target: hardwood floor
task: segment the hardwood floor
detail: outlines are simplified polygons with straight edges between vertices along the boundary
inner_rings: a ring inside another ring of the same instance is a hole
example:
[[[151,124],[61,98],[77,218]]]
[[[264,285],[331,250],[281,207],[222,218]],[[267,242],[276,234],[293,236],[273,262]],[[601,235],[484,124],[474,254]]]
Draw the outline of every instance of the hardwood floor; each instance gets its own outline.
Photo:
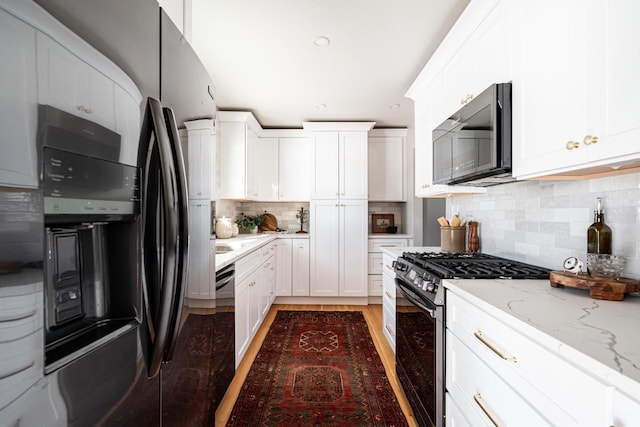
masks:
[[[371,336],[385,368],[388,378],[410,426],[418,427],[405,396],[398,382],[395,370],[395,356],[381,330],[382,320],[382,305],[376,305],[361,306],[355,305],[273,305],[270,310],[236,371],[235,376],[229,387],[216,412],[216,426],[225,426],[230,415],[242,385],[270,327],[278,310],[309,310],[332,311],[361,311],[368,325]]]

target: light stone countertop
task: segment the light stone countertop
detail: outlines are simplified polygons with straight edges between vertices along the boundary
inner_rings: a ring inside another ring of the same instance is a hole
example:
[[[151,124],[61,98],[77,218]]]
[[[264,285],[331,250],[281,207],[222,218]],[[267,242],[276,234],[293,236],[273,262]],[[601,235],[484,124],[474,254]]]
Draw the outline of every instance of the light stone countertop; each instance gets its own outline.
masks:
[[[525,335],[538,344],[570,363],[593,375],[602,382],[609,384],[636,398],[640,397],[640,296],[626,294],[624,301],[609,301],[592,299],[586,290],[570,288],[552,288],[548,280],[477,280],[444,280],[445,287],[494,316],[498,320]]]
[[[298,239],[309,239],[309,234],[297,233],[264,233],[262,234],[239,234],[237,237],[225,239],[216,239],[212,235],[211,244],[231,246],[233,250],[228,252],[215,255],[215,272],[235,262],[254,251],[272,241],[283,238]]]

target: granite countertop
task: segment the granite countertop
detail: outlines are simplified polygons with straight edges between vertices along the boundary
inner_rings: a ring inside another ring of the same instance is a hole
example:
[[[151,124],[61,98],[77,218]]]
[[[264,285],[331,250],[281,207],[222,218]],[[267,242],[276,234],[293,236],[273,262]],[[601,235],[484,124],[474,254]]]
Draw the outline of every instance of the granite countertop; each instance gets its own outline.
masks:
[[[250,253],[272,241],[283,238],[298,239],[309,239],[309,234],[297,233],[264,233],[262,234],[241,234],[234,238],[222,239],[215,239],[215,235],[211,237],[211,244],[230,246],[233,250],[215,255],[215,270],[217,271],[237,261]]]
[[[640,396],[640,304],[640,296],[627,294],[624,301],[609,301],[592,299],[586,290],[570,288],[552,288],[548,280],[444,280],[444,286],[486,311],[505,324],[520,332],[548,350],[590,374],[632,396]]]

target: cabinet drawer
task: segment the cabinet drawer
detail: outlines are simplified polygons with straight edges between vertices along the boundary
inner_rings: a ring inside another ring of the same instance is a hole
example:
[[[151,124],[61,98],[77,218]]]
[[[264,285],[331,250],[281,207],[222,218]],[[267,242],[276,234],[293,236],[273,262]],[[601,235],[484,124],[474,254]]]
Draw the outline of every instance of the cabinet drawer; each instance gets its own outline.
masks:
[[[391,306],[385,302],[383,305],[383,332],[390,344],[395,353],[396,327],[395,306]]]
[[[383,293],[383,280],[382,275],[373,275],[369,274],[368,277],[368,296],[381,296]]]
[[[245,278],[262,265],[262,256],[261,251],[262,250],[258,249],[245,256],[239,260],[235,262],[236,270],[236,284],[242,282]]]
[[[447,292],[447,328],[461,340],[485,363],[523,395],[531,405],[544,409],[543,414],[558,425],[604,425],[606,416],[603,403],[607,398],[607,387],[568,362],[533,341],[454,293]]]
[[[383,264],[383,260],[382,253],[368,253],[368,274],[382,274],[383,270],[382,268]]]
[[[640,401],[635,400],[617,390],[613,390],[612,407],[613,414],[612,421],[607,423],[607,425],[611,425],[617,427],[626,427],[637,426],[640,418]]]
[[[387,254],[383,254],[383,258],[382,265],[383,274],[389,275],[391,278],[395,278],[395,274],[394,267],[393,263],[397,260],[397,258],[393,256]]]
[[[267,259],[275,254],[277,242],[273,241],[259,248],[259,250],[261,254],[263,262]]]
[[[446,337],[447,358],[446,383],[452,398],[458,405],[462,407],[471,425],[478,426],[484,425],[529,426],[549,426],[553,424],[530,406],[526,399],[514,390],[483,362],[464,344],[448,330]],[[541,413],[546,413],[545,407],[538,407]]]
[[[381,248],[386,247],[386,248],[401,247],[406,247],[408,239],[368,239],[368,252],[381,252]]]

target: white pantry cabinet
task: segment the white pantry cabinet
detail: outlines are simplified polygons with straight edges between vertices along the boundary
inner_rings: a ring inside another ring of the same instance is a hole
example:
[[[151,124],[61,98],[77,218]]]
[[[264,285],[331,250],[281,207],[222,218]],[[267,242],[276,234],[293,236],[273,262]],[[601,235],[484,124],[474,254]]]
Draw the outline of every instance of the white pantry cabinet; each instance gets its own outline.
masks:
[[[115,120],[114,103],[114,83],[103,74],[83,61],[50,37],[38,31],[37,38],[37,45],[38,93],[39,103],[53,106],[69,113],[97,123],[110,129],[114,129]]]
[[[215,276],[210,278],[210,263],[215,261],[215,248],[210,243],[210,234],[211,208],[209,200],[189,200],[189,236],[190,246],[189,251],[188,276],[186,297],[189,299],[204,300],[211,300],[215,299]],[[195,305],[187,302],[189,306]],[[213,257],[211,252],[213,249]]]
[[[368,135],[368,171],[372,171],[368,175],[368,201],[405,201],[405,173],[406,151],[406,139],[407,129],[372,129]]]
[[[218,187],[218,197],[222,199],[243,199],[256,200],[259,195],[259,169],[260,163],[258,153],[258,134],[261,128],[259,124],[251,113],[247,112],[217,111],[216,131],[218,150],[218,168],[219,172]]]
[[[182,141],[183,147],[186,147],[186,164],[188,179],[188,185],[189,199],[208,200],[215,200],[214,168],[216,147],[215,146],[215,140],[214,121],[209,119],[184,122],[187,129],[187,139]]]
[[[27,24],[0,9],[0,56],[4,59],[0,67],[0,86],[2,94],[0,98],[0,126],[3,130],[2,141],[3,152],[0,158],[0,186],[37,188],[38,182],[36,147],[36,137],[38,118],[37,112],[36,42],[36,30]]]
[[[367,152],[368,132],[373,126],[373,122],[344,123],[324,122],[303,122],[304,130],[312,130],[311,157],[311,199],[368,199],[368,176],[367,172],[368,160]]]
[[[518,44],[515,50],[519,56],[514,81],[514,175],[520,178],[562,175],[570,178],[608,173],[640,166],[640,146],[637,142],[640,135],[640,84],[636,76],[640,73],[640,57],[637,53],[637,41],[640,37],[640,4],[631,0],[611,2],[595,2],[569,1],[559,4],[550,1],[534,2],[513,0],[517,7],[515,15],[522,19],[514,26],[520,30],[514,34]]]
[[[326,296],[367,297],[367,222],[368,204],[366,200],[312,200],[310,206],[310,215],[312,219],[310,223],[310,296]]]

